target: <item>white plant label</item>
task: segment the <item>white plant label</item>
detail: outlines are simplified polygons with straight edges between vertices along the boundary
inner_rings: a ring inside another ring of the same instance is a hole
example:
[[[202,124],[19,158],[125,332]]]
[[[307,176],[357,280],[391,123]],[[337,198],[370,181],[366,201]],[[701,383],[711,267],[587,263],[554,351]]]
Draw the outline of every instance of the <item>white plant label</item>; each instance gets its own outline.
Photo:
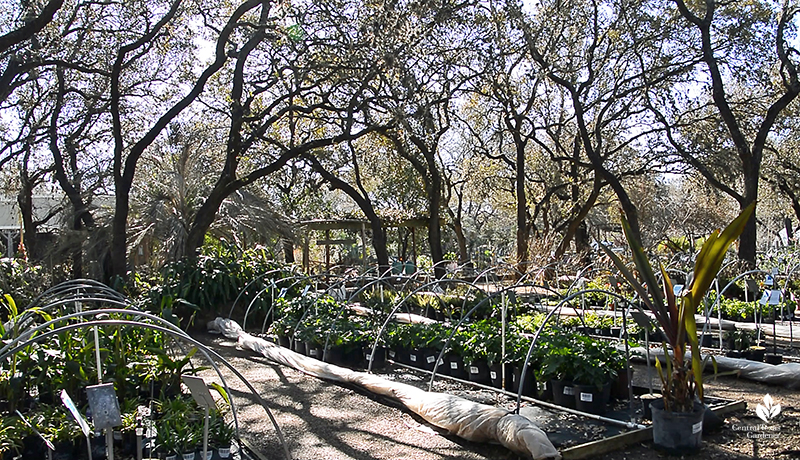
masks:
[[[563,394],[565,395],[569,395],[574,396],[574,388],[570,386],[565,386],[563,389]]]
[[[417,356],[413,354],[411,354],[410,357],[410,361],[412,362],[416,362],[417,360]]]
[[[587,393],[581,392],[580,395],[580,400],[583,402],[593,402],[593,394],[591,393]]]
[[[396,352],[394,351],[389,351],[389,354],[390,358],[394,359],[396,355]]]
[[[497,373],[495,371],[491,371],[490,374],[490,378],[494,380],[497,379]]]
[[[702,430],[702,421],[701,421],[692,425],[692,433],[695,434],[700,433]]]
[[[434,363],[436,361],[436,357],[434,356],[428,356],[426,359],[427,363],[430,364]]]
[[[450,368],[454,370],[457,370],[458,368],[458,363],[456,362],[451,362],[450,364]]]
[[[478,368],[474,366],[470,366],[470,373],[473,374],[477,374],[479,373],[479,369]]]

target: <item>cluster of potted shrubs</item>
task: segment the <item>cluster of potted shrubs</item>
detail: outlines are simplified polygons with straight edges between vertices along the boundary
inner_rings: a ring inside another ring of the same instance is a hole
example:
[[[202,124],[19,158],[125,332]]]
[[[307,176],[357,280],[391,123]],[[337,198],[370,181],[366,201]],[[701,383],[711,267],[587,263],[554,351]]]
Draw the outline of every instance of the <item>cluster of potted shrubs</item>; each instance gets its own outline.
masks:
[[[52,339],[30,345],[0,364],[0,458],[48,458],[45,442],[20,417],[17,411],[56,448],[52,457],[58,460],[87,458],[89,447],[76,420],[68,413],[60,398],[61,390],[66,391],[84,417],[91,423],[86,387],[98,383],[94,331],[90,328],[78,328],[55,335]],[[155,436],[148,453],[165,457],[186,454],[186,459],[195,458],[196,451],[202,449],[203,413],[189,396],[181,392],[181,375],[194,373],[202,369],[192,367],[191,360],[197,350],[192,349],[183,354],[169,352],[171,345],[163,333],[142,327],[120,325],[97,327],[103,383],[113,382],[120,407],[122,425],[115,428],[115,451],[118,458],[135,458],[136,430],[151,426],[150,434]],[[234,436],[233,426],[226,419],[224,410],[212,410],[209,438],[217,458],[225,458]],[[105,458],[105,437],[96,432],[91,442],[94,459]],[[0,335],[7,341],[20,331],[0,330]]]
[[[555,327],[547,327],[534,348],[525,380],[521,383],[521,372],[531,341],[531,334],[541,322],[542,317],[521,316],[507,325],[504,345],[500,321],[492,317],[465,322],[448,342],[452,329],[451,323],[442,322],[402,324],[390,323],[379,342],[372,367],[381,366],[387,358],[397,362],[456,378],[517,392],[521,384],[523,395],[556,400],[559,404],[595,413],[605,412],[610,390],[619,376],[627,377],[624,358],[610,342]],[[385,317],[378,314],[372,317],[356,315],[352,310],[328,297],[310,297],[279,300],[277,319],[270,325],[271,336],[276,342],[297,352],[333,363],[354,367],[366,367],[378,331]],[[437,360],[446,345],[446,350],[437,366]]]

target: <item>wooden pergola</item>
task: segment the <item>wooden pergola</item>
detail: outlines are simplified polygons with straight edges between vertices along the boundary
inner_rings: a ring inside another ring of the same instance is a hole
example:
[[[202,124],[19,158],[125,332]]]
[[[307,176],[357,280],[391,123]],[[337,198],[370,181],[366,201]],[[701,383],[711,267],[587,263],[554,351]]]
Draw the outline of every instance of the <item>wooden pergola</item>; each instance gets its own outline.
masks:
[[[330,247],[336,245],[352,245],[356,243],[356,239],[331,239],[331,230],[347,230],[359,232],[361,241],[361,252],[364,268],[367,268],[367,248],[368,244],[366,231],[372,227],[368,220],[356,219],[317,219],[299,222],[297,226],[302,229],[304,234],[303,245],[302,263],[304,270],[308,271],[310,264],[310,253],[311,231],[324,231],[324,238],[315,240],[315,244],[325,246],[325,264],[326,270],[331,267],[330,258]],[[411,249],[412,259],[416,264],[417,252],[416,247],[415,228],[428,227],[428,220],[423,218],[407,219],[400,222],[383,222],[384,229],[395,228],[409,228],[411,232]]]

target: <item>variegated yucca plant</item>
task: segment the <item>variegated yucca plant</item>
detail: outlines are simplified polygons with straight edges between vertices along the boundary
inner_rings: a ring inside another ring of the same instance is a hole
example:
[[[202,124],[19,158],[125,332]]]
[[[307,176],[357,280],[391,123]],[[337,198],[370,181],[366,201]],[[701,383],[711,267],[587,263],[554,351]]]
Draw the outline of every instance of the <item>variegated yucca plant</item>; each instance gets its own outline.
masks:
[[[754,209],[754,205],[750,205],[721,232],[717,230],[712,233],[703,245],[696,259],[692,277],[677,297],[669,278],[663,266],[659,267],[663,280],[661,287],[640,242],[633,237],[629,224],[623,215],[622,226],[633,257],[633,261],[641,281],[631,272],[615,253],[604,246],[605,251],[625,278],[652,313],[665,338],[663,345],[666,358],[666,367],[655,361],[662,383],[662,394],[666,411],[689,412],[693,410],[695,398],[703,399],[703,370],[707,362],[701,357],[695,316],[702,301],[721,267],[730,246],[741,234]],[[690,359],[686,359],[687,344],[691,352]],[[671,360],[667,344],[672,349]]]

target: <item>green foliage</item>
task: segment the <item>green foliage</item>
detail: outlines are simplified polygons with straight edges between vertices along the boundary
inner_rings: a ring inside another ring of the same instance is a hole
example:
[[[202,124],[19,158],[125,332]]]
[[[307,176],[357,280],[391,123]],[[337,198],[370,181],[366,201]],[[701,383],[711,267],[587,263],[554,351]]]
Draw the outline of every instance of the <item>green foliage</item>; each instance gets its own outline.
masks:
[[[267,272],[278,270],[274,276],[259,280],[252,284],[239,302],[246,306],[258,293],[271,286],[270,281],[279,281],[293,275],[293,268],[272,260],[263,248],[259,249],[242,250],[232,244],[223,242],[214,246],[204,246],[204,250],[195,260],[184,259],[165,265],[158,275],[147,282],[137,281],[139,289],[143,290],[150,310],[161,311],[165,304],[174,305],[173,310],[179,317],[186,318],[196,311],[207,311],[216,312],[230,306],[240,293],[249,283]],[[270,305],[270,295],[261,295],[253,308],[257,311],[266,311]],[[296,296],[303,285],[297,284],[286,294],[290,297]]]
[[[680,297],[676,297],[668,275],[661,266],[661,273],[664,283],[660,285],[640,242],[635,237],[629,224],[623,216],[622,225],[632,253],[635,266],[644,283],[640,282],[614,252],[603,245],[604,250],[655,317],[665,337],[664,350],[666,355],[670,356],[667,343],[673,350],[665,372],[657,360],[656,364],[662,383],[662,393],[667,411],[689,412],[693,411],[695,396],[703,399],[703,369],[705,365],[700,354],[697,330],[694,317],[719,269],[731,244],[742,232],[754,209],[754,204],[747,207],[723,232],[715,231],[709,236],[696,258],[693,278]],[[685,360],[687,341],[691,351],[691,360]]]

